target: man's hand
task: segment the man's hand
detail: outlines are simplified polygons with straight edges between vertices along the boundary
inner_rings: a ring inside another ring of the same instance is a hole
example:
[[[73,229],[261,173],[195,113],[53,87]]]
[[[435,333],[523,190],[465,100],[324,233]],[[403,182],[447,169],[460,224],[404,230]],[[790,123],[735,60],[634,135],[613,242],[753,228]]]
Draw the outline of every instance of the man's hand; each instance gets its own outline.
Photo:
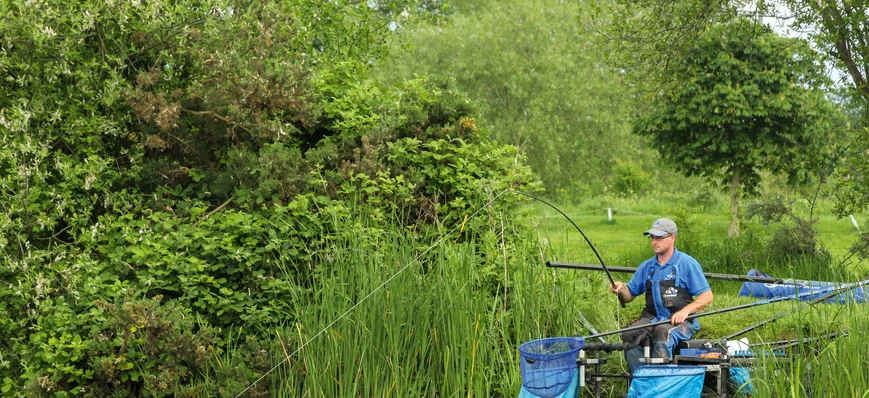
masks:
[[[618,294],[623,287],[624,289],[624,283],[622,282],[614,282],[614,284],[613,285],[609,285],[609,290],[611,293]]]
[[[687,308],[677,312],[671,316],[671,324],[675,326],[681,325],[681,324],[685,322],[690,315],[690,313],[687,309]]]

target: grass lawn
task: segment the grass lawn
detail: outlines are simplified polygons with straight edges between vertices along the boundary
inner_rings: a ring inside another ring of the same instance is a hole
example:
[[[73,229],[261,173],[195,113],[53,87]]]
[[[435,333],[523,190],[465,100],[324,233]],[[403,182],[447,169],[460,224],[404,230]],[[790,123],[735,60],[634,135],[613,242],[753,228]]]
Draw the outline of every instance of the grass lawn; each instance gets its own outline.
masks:
[[[649,213],[624,209],[625,204],[619,204],[621,209],[614,208],[610,221],[606,207],[591,208],[587,207],[559,206],[585,233],[608,265],[635,266],[616,262],[627,256],[633,256],[645,249],[649,258],[651,254],[648,239],[641,233],[649,228],[654,220],[661,217],[668,217],[680,221],[684,218],[688,221],[679,224],[681,235],[695,234],[705,239],[729,239],[726,232],[731,218],[726,210],[705,212],[665,211],[658,213]],[[563,261],[576,262],[598,261],[582,237],[565,218],[553,210],[541,204],[536,204],[528,213],[528,220],[535,224],[542,239],[546,239]],[[848,250],[859,234],[850,219],[838,219],[830,212],[816,210],[813,216],[819,220],[815,225],[820,243],[831,253],[834,259],[842,259],[848,254]],[[766,226],[756,221],[742,220],[742,228],[763,237],[770,237],[779,225],[773,224]],[[868,224],[860,226],[866,229]],[[645,208],[638,205],[639,210]]]

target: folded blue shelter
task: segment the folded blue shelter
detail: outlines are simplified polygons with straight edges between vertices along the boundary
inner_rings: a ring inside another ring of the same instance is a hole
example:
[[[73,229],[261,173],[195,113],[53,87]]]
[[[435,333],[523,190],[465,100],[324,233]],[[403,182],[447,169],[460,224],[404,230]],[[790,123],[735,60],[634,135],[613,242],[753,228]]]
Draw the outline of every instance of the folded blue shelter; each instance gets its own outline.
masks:
[[[765,298],[788,297],[793,296],[802,301],[809,301],[837,289],[845,288],[850,284],[833,282],[811,281],[786,281],[782,283],[745,282],[739,292],[738,296],[748,296]],[[847,290],[840,294],[824,301],[828,303],[865,303],[868,295],[865,286],[856,286],[851,290]],[[770,277],[767,273],[756,270],[750,270],[747,276]]]

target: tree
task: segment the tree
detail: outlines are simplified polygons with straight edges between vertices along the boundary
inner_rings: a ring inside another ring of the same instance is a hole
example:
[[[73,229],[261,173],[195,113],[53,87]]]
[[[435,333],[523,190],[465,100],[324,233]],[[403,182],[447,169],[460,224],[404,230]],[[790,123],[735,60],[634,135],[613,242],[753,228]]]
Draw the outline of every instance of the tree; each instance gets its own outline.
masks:
[[[635,102],[641,106],[656,96],[663,94],[670,85],[679,83],[670,71],[694,44],[700,34],[717,22],[728,21],[736,16],[737,8],[728,0],[709,1],[705,0],[613,0],[599,3],[597,7],[582,20],[596,33],[596,43],[610,50],[603,53],[609,66],[623,73],[634,94]]]
[[[412,50],[401,53],[386,63],[383,74],[385,80],[408,78],[416,74],[449,76],[473,98],[485,103],[484,111],[485,119],[499,142],[520,146],[528,156],[528,162],[539,175],[549,193],[559,193],[567,200],[602,191],[614,186],[612,172],[618,161],[643,167],[638,159],[648,158],[650,152],[637,138],[630,135],[627,105],[630,101],[623,96],[618,75],[606,68],[590,34],[576,20],[576,15],[587,12],[587,6],[580,3],[549,0],[482,0],[463,3],[461,10],[450,16],[448,26],[420,25],[404,32]]]
[[[854,136],[844,136],[833,153],[848,147],[835,173],[837,184],[833,194],[837,197],[836,212],[841,216],[864,209],[869,205],[869,189],[864,182],[869,174],[869,161],[865,158],[869,147],[869,133],[866,129],[869,106],[869,43],[866,39],[869,29],[869,6],[865,2],[842,0],[785,0],[737,2],[732,0],[614,0],[595,14],[594,23],[600,33],[597,37],[614,49],[607,56],[614,67],[624,70],[640,93],[637,98],[644,102],[650,96],[662,92],[668,85],[677,83],[668,72],[670,67],[700,34],[716,23],[727,20],[738,14],[777,18],[780,24],[810,40],[820,56],[834,66],[844,77],[843,82],[853,91],[849,97],[857,101],[864,110],[860,122],[841,128],[847,135],[856,130],[862,132]],[[825,166],[813,172],[825,173],[829,167]]]
[[[743,192],[752,192],[759,184],[761,170],[782,171],[793,168],[795,162],[816,151],[824,142],[826,113],[831,106],[818,89],[823,84],[823,76],[813,53],[804,41],[779,37],[767,27],[750,20],[742,18],[713,26],[708,32],[701,34],[677,64],[671,66],[672,79],[682,83],[670,87],[652,106],[652,110],[635,121],[634,132],[652,138],[652,145],[659,150],[665,162],[690,175],[698,175],[713,179],[721,178],[729,185],[731,221],[729,231],[730,236],[739,235],[739,200]]]
[[[869,132],[866,128],[869,123],[869,46],[869,5],[860,1],[834,1],[830,0],[816,1],[783,0],[780,4],[784,5],[792,14],[792,27],[806,33],[813,40],[816,47],[822,50],[844,75],[850,78],[850,87],[862,110],[862,119],[856,127],[863,129],[855,137],[837,170],[838,180],[836,192],[837,202],[836,211],[840,218],[862,210],[869,206],[869,187],[866,183],[869,178]]]

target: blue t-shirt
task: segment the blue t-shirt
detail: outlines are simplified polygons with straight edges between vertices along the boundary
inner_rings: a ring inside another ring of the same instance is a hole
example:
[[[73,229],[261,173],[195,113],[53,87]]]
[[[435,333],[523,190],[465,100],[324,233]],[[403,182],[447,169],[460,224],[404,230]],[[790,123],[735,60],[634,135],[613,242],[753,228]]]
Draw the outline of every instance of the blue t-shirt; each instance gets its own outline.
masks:
[[[675,278],[675,285],[689,291],[694,297],[711,289],[698,262],[690,256],[674,248],[674,252],[668,262],[662,266],[657,263],[657,255],[642,263],[626,285],[632,295],[636,297],[646,292],[646,280],[650,279],[653,283]],[[661,304],[656,298],[655,303],[657,318],[652,322],[669,319],[671,312]],[[699,323],[694,318],[694,326],[699,330]]]

